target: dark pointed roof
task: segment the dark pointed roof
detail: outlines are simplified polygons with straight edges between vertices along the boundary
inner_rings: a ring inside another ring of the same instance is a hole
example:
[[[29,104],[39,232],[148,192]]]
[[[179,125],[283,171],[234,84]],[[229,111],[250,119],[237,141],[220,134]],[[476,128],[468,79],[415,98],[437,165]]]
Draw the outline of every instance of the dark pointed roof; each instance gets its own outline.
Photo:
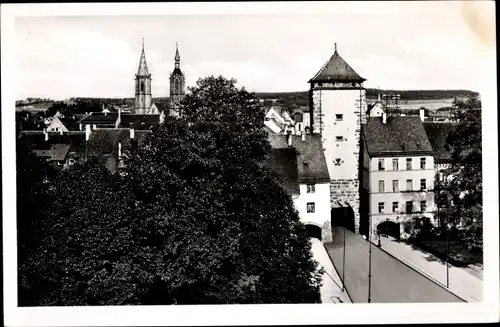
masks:
[[[176,50],[175,57],[175,61],[180,61],[180,57],[178,49],[178,44],[176,41]]]
[[[335,45],[335,52],[331,57],[323,66],[320,70],[314,77],[309,80],[309,83],[314,82],[331,82],[335,81],[344,82],[362,82],[366,80],[357,73],[354,70],[338,53]]]
[[[147,76],[149,75],[149,71],[147,65],[145,54],[144,45],[144,43],[143,42],[141,56],[138,70],[137,75],[140,76]]]

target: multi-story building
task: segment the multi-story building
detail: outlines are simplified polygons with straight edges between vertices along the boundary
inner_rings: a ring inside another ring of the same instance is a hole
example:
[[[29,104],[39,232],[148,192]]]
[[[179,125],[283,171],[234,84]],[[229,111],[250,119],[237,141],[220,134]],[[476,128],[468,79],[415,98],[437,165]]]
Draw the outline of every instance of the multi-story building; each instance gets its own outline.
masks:
[[[304,132],[300,135],[269,134],[269,140],[273,150],[269,164],[283,182],[285,188],[291,196],[301,220],[307,227],[311,235],[327,242],[331,241],[330,216],[330,179],[320,136],[307,134]]]
[[[405,224],[408,220],[418,219],[423,223],[428,222],[435,224],[435,211],[434,184],[435,180],[434,159],[434,151],[429,141],[421,117],[406,117],[396,116],[388,117],[385,113],[380,117],[369,117],[363,127],[362,148],[363,156],[362,165],[361,208],[362,215],[361,230],[362,234],[367,235],[372,231],[371,237],[374,241],[377,237],[377,230],[391,234],[396,237],[404,236]]]
[[[357,231],[359,224],[359,165],[360,139],[361,125],[366,121],[366,93],[363,84],[365,80],[350,67],[339,54],[336,45],[334,53],[314,77],[309,80],[310,88],[309,92],[310,104],[311,133],[320,135],[330,178],[330,203],[332,207],[340,201],[345,204],[344,208],[348,211],[344,214],[338,214],[339,218],[345,216],[354,217],[354,224]],[[337,224],[332,210],[332,224]]]

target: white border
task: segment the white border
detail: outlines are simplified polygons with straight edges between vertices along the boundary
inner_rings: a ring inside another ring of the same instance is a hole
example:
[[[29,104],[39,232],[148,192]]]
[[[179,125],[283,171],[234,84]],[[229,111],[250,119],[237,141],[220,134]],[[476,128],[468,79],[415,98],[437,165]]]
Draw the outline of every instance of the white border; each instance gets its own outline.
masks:
[[[14,36],[14,17],[25,16],[43,16],[55,14],[76,15],[173,15],[295,14],[342,13],[348,14],[365,13],[377,14],[393,10],[398,5],[414,11],[426,11],[420,2],[365,2],[357,6],[337,1],[334,6],[327,2],[294,2],[248,3],[234,3],[96,4],[48,4],[2,5],[1,15],[2,41],[1,63],[2,93],[2,168],[3,180],[4,298],[5,326],[58,326],[127,325],[210,325],[342,324],[366,323],[370,324],[448,322],[483,322],[498,321],[499,314],[498,227],[498,166],[496,77],[496,52],[494,48],[485,49],[483,58],[478,58],[484,74],[483,84],[477,89],[481,94],[483,105],[483,137],[484,223],[485,237],[484,302],[479,304],[408,304],[276,305],[184,306],[75,307],[17,308],[17,271],[15,225],[15,192],[14,105],[15,101]]]

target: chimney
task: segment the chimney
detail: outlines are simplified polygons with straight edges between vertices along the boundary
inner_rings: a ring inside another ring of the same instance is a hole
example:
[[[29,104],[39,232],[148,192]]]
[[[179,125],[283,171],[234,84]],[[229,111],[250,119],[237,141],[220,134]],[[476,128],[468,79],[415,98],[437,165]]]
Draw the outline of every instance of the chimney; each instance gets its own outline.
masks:
[[[378,100],[380,103],[381,100],[380,93],[378,93]]]
[[[383,124],[386,124],[387,119],[387,115],[384,111],[382,114],[382,120]]]
[[[82,124],[80,122],[79,127],[80,132],[82,129]]]
[[[121,123],[121,108],[118,108],[118,115],[117,119],[115,123],[115,128],[118,128]]]
[[[292,147],[293,143],[292,140],[293,142],[293,136],[291,132],[289,131],[287,134],[287,142],[289,147]]]
[[[93,124],[93,130],[97,129],[96,128],[96,124]]]
[[[90,137],[91,131],[91,126],[89,125],[85,125],[85,129],[86,141],[88,141]]]
[[[63,135],[63,130],[61,128],[60,133],[60,135]]]
[[[134,139],[135,135],[135,130],[132,128],[130,128],[130,138],[133,139]]]
[[[122,145],[120,141],[118,144],[118,157],[121,158],[122,154]]]
[[[304,130],[301,134],[301,138],[303,142],[304,141],[306,140],[306,134]]]
[[[425,119],[425,111],[424,109],[420,109],[419,112],[420,118],[423,123]]]
[[[49,137],[49,134],[46,132],[44,132],[45,137],[45,141],[48,141]]]
[[[165,114],[163,110],[160,114],[159,119],[159,123],[161,124],[163,123],[165,118]]]

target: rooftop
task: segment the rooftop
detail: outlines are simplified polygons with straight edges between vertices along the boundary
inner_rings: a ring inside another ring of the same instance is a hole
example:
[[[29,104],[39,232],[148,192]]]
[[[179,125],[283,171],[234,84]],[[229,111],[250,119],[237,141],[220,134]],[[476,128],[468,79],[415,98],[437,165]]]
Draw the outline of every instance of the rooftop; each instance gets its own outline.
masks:
[[[309,83],[314,82],[336,82],[334,81],[343,82],[362,82],[367,80],[363,78],[356,72],[354,70],[338,53],[335,44],[335,52],[314,77],[309,80]]]
[[[294,148],[282,148],[280,149],[272,149],[266,161],[266,165],[273,171],[275,172],[281,182],[284,189],[291,195],[300,195],[300,188],[298,175],[297,162],[297,156]]]
[[[380,117],[367,117],[367,122],[362,127],[363,135],[369,156],[400,155],[406,154],[423,155],[433,155],[433,149],[427,135],[420,117],[404,116],[406,117],[396,116],[388,116],[385,125]]]
[[[309,182],[314,183],[323,183],[331,181],[329,175],[320,135],[318,134],[305,134],[306,139],[303,142],[300,135],[292,135],[292,147],[296,150],[298,175],[300,183],[305,183]],[[289,148],[287,141],[287,135],[273,134],[269,134],[268,139],[273,149],[282,149]]]
[[[443,123],[425,122],[424,127],[427,134],[429,140],[435,152],[435,157],[438,163],[450,162],[452,157],[451,149],[446,145],[446,140],[450,134],[454,131],[457,125],[453,123]]]

